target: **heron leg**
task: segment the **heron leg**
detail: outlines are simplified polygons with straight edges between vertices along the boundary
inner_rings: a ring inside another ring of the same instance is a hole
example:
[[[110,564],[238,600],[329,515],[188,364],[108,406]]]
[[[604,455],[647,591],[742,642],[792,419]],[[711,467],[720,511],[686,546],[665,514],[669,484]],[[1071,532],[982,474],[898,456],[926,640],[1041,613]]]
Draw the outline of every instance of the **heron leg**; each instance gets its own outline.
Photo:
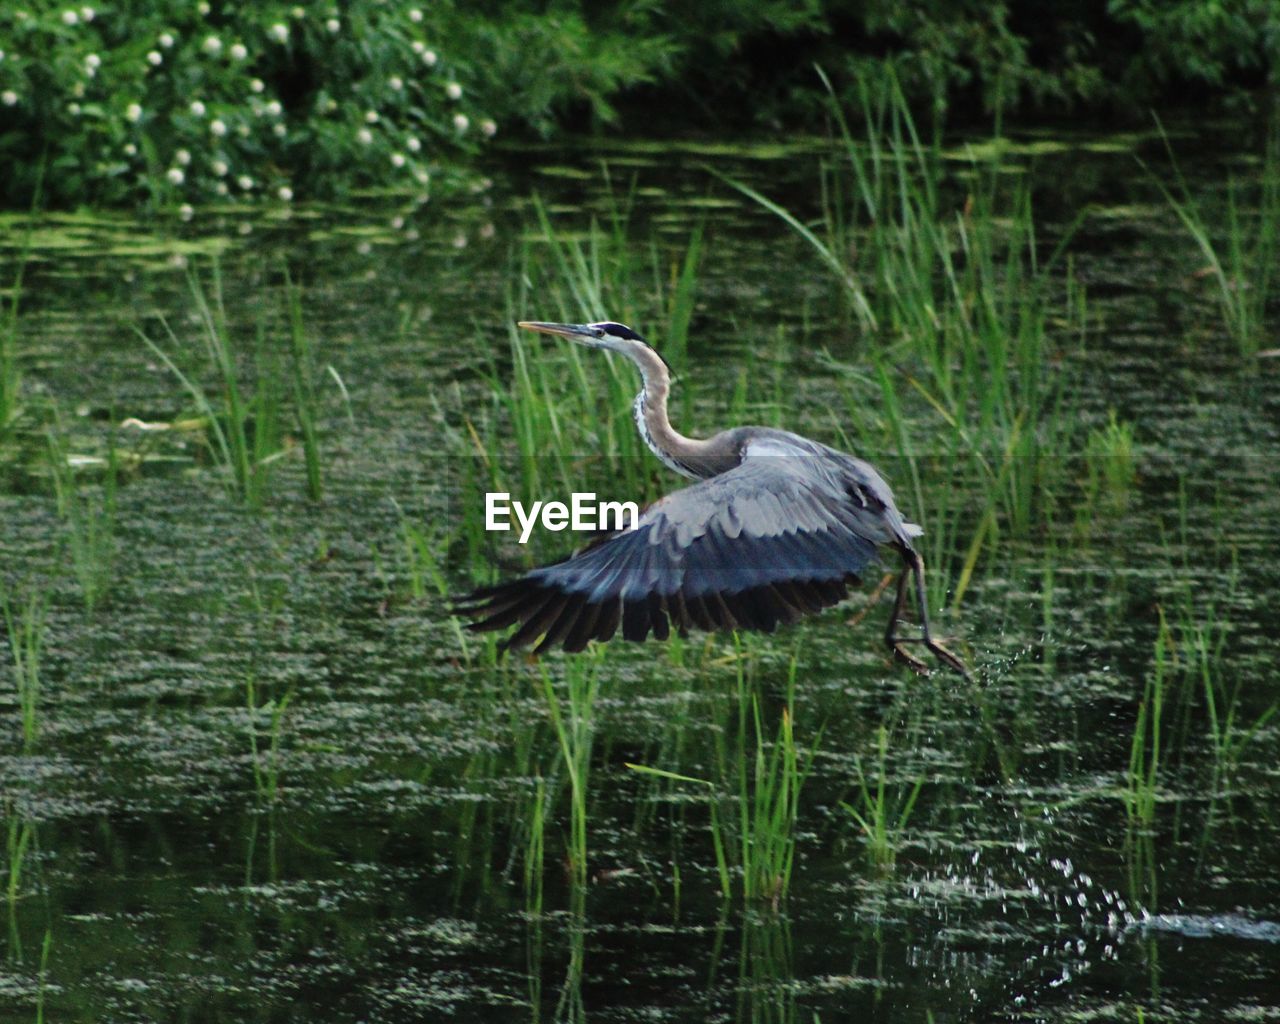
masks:
[[[927,673],[927,666],[919,659],[907,653],[901,646],[906,642],[920,642],[941,662],[968,680],[973,680],[963,661],[932,637],[928,616],[923,560],[917,551],[908,549],[903,551],[905,566],[899,577],[895,607],[886,635],[886,640],[896,657],[918,672]],[[903,615],[905,602],[908,572],[912,576],[915,586],[921,634],[919,638],[902,638],[897,635],[897,626]]]
[[[905,565],[898,577],[894,607],[886,630],[885,641],[896,659],[902,662],[918,673],[927,675],[928,669],[925,663],[905,650],[902,645],[906,641],[898,635],[898,627],[903,618],[907,599],[908,569]]]

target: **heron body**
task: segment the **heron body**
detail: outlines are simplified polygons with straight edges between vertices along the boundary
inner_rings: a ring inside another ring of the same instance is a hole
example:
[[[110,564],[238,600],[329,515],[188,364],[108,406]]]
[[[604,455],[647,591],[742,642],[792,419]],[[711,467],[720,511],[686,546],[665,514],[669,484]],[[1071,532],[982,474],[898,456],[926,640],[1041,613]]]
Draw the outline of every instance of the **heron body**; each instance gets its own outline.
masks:
[[[671,373],[661,356],[631,329],[613,322],[580,325],[522,322],[521,328],[562,336],[627,356],[640,370],[644,384],[633,406],[637,427],[645,443],[668,468],[696,482],[657,500],[642,513],[633,528],[596,541],[563,561],[532,570],[523,577],[476,591],[462,605],[477,631],[516,627],[505,643],[512,649],[537,644],[535,654],[557,646],[579,652],[592,640],[608,641],[620,630],[626,640],[665,639],[671,631],[739,629],[767,631],[842,601],[868,568],[879,565],[881,548],[896,549],[902,560],[895,607],[884,638],[896,657],[920,672],[928,668],[903,645],[920,642],[948,667],[967,675],[963,662],[930,636],[924,595],[923,562],[911,543],[922,528],[903,519],[888,484],[869,463],[786,430],[755,426],[736,427],[703,439],[688,438],[672,427],[667,412]],[[897,632],[905,611],[909,576],[916,586],[921,636],[904,638]]]

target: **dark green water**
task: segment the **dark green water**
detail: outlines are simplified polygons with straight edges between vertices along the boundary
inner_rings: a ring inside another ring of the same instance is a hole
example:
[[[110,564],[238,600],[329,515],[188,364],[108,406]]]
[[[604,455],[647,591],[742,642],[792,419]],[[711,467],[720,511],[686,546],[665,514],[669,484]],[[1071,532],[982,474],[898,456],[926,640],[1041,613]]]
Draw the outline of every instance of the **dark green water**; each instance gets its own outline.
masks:
[[[399,206],[384,199],[284,218],[202,210],[188,225],[61,219],[36,234],[19,330],[27,403],[59,426],[70,455],[103,456],[113,436],[124,453],[107,595],[86,613],[69,537],[44,466],[45,433],[25,431],[5,451],[0,572],[13,608],[46,594],[37,739],[26,747],[8,652],[1,673],[0,773],[10,878],[0,1020],[176,1020],[972,1021],[1026,1019],[1268,1020],[1280,1015],[1280,729],[1272,718],[1218,771],[1201,667],[1188,645],[1197,622],[1209,630],[1208,678],[1234,702],[1236,741],[1280,698],[1272,596],[1280,589],[1279,360],[1243,361],[1225,334],[1194,247],[1131,158],[1141,140],[1077,140],[1033,160],[1045,236],[1094,203],[1071,246],[1090,312],[1084,345],[1064,337],[1054,371],[1067,376],[1073,416],[1099,426],[1113,407],[1134,429],[1137,474],[1126,504],[1074,512],[1085,468],[1075,452],[1055,518],[983,555],[960,608],[939,622],[973,657],[976,681],[914,677],[884,659],[882,604],[852,627],[863,597],[776,637],[610,647],[576,662],[486,664],[482,642],[462,648],[442,599],[410,596],[401,516],[438,539],[457,525],[451,486],[472,456],[464,423],[488,400],[488,373],[509,374],[507,320],[552,312],[512,306],[515,248],[534,223],[526,196],[538,189],[565,227],[579,227],[635,174],[635,236],[682,240],[705,219],[707,238],[688,364],[701,389],[690,432],[721,428],[747,348],[767,350],[747,381],[748,400],[793,428],[831,440],[845,391],[822,352],[856,362],[856,350],[813,255],[700,167],[706,161],[811,212],[819,146],[615,151],[610,192],[596,166],[562,167],[555,153],[518,153],[471,202]],[[184,269],[219,251],[229,320],[242,336],[280,331],[281,267],[303,280],[305,317],[320,361],[337,369],[351,401],[324,387],[325,500],[306,501],[300,456],[276,463],[264,509],[248,512],[225,495],[198,432],[117,429],[128,418],[164,424],[191,410],[182,389],[136,335],[164,316],[191,359],[199,343]],[[795,741],[813,767],[801,793],[790,895],[778,904],[721,897],[705,789],[628,769],[633,762],[701,779],[735,779],[742,693],[758,695],[765,734],[777,732],[795,659]],[[588,886],[575,888],[566,861],[570,795],[541,671],[597,680],[588,786]],[[1131,829],[1124,799],[1137,713],[1161,643],[1173,642],[1152,827]],[[858,803],[860,767],[875,784],[879,727],[891,736],[883,772],[893,808],[923,779],[890,870],[876,867],[844,802]],[[1247,169],[1246,154],[1219,153],[1190,167],[1206,203],[1215,201],[1224,168]],[[547,815],[538,907],[525,884],[537,806]],[[870,450],[912,515],[902,460]],[[451,588],[466,589],[465,551],[438,550]],[[101,467],[79,471],[89,508],[99,499]],[[9,231],[2,280],[12,280],[17,232]]]

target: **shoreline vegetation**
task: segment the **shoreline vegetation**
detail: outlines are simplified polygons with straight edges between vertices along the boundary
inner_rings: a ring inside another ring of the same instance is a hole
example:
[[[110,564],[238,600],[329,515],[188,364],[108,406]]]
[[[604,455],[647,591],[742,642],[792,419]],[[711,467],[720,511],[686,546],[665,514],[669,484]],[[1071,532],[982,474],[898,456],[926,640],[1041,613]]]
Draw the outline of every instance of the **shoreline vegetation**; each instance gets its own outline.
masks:
[[[411,0],[230,6],[204,0],[180,9],[141,1],[115,7],[33,0],[0,10],[0,158],[9,170],[0,184],[0,206],[28,209],[46,171],[44,203],[51,208],[85,205],[168,207],[248,200],[280,204],[386,189],[430,192],[468,185],[477,160],[495,139],[548,139],[595,131],[624,135],[642,123],[650,134],[658,111],[662,132],[797,131],[831,128],[827,79],[841,108],[855,108],[868,78],[895,82],[919,121],[933,128],[977,120],[1090,118],[1092,124],[1149,123],[1149,110],[1189,106],[1268,116],[1276,104],[1280,9],[1246,10],[1243,4],[1187,3],[1164,8],[1134,0],[1040,17],[1038,5],[1018,0],[976,8],[940,4],[852,6],[829,0],[808,3],[589,5],[415,3]]]

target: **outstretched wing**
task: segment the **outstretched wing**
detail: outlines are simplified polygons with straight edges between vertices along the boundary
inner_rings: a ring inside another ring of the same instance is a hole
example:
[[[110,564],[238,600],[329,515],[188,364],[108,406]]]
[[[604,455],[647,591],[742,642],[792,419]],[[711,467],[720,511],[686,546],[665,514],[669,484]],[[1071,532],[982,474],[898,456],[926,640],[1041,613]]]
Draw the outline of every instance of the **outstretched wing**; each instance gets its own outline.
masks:
[[[609,640],[620,627],[626,640],[641,641],[651,633],[664,640],[673,626],[678,630],[739,628],[767,631],[843,600],[884,543],[909,544],[919,528],[903,522],[883,481],[868,464],[802,440],[770,437],[749,443],[738,467],[667,496],[649,507],[631,530],[611,535],[565,560],[533,570],[524,577],[475,592],[462,605],[472,630],[486,631],[518,626],[505,645],[519,649],[542,637],[535,654],[560,644],[567,651],[581,651],[591,639]]]

